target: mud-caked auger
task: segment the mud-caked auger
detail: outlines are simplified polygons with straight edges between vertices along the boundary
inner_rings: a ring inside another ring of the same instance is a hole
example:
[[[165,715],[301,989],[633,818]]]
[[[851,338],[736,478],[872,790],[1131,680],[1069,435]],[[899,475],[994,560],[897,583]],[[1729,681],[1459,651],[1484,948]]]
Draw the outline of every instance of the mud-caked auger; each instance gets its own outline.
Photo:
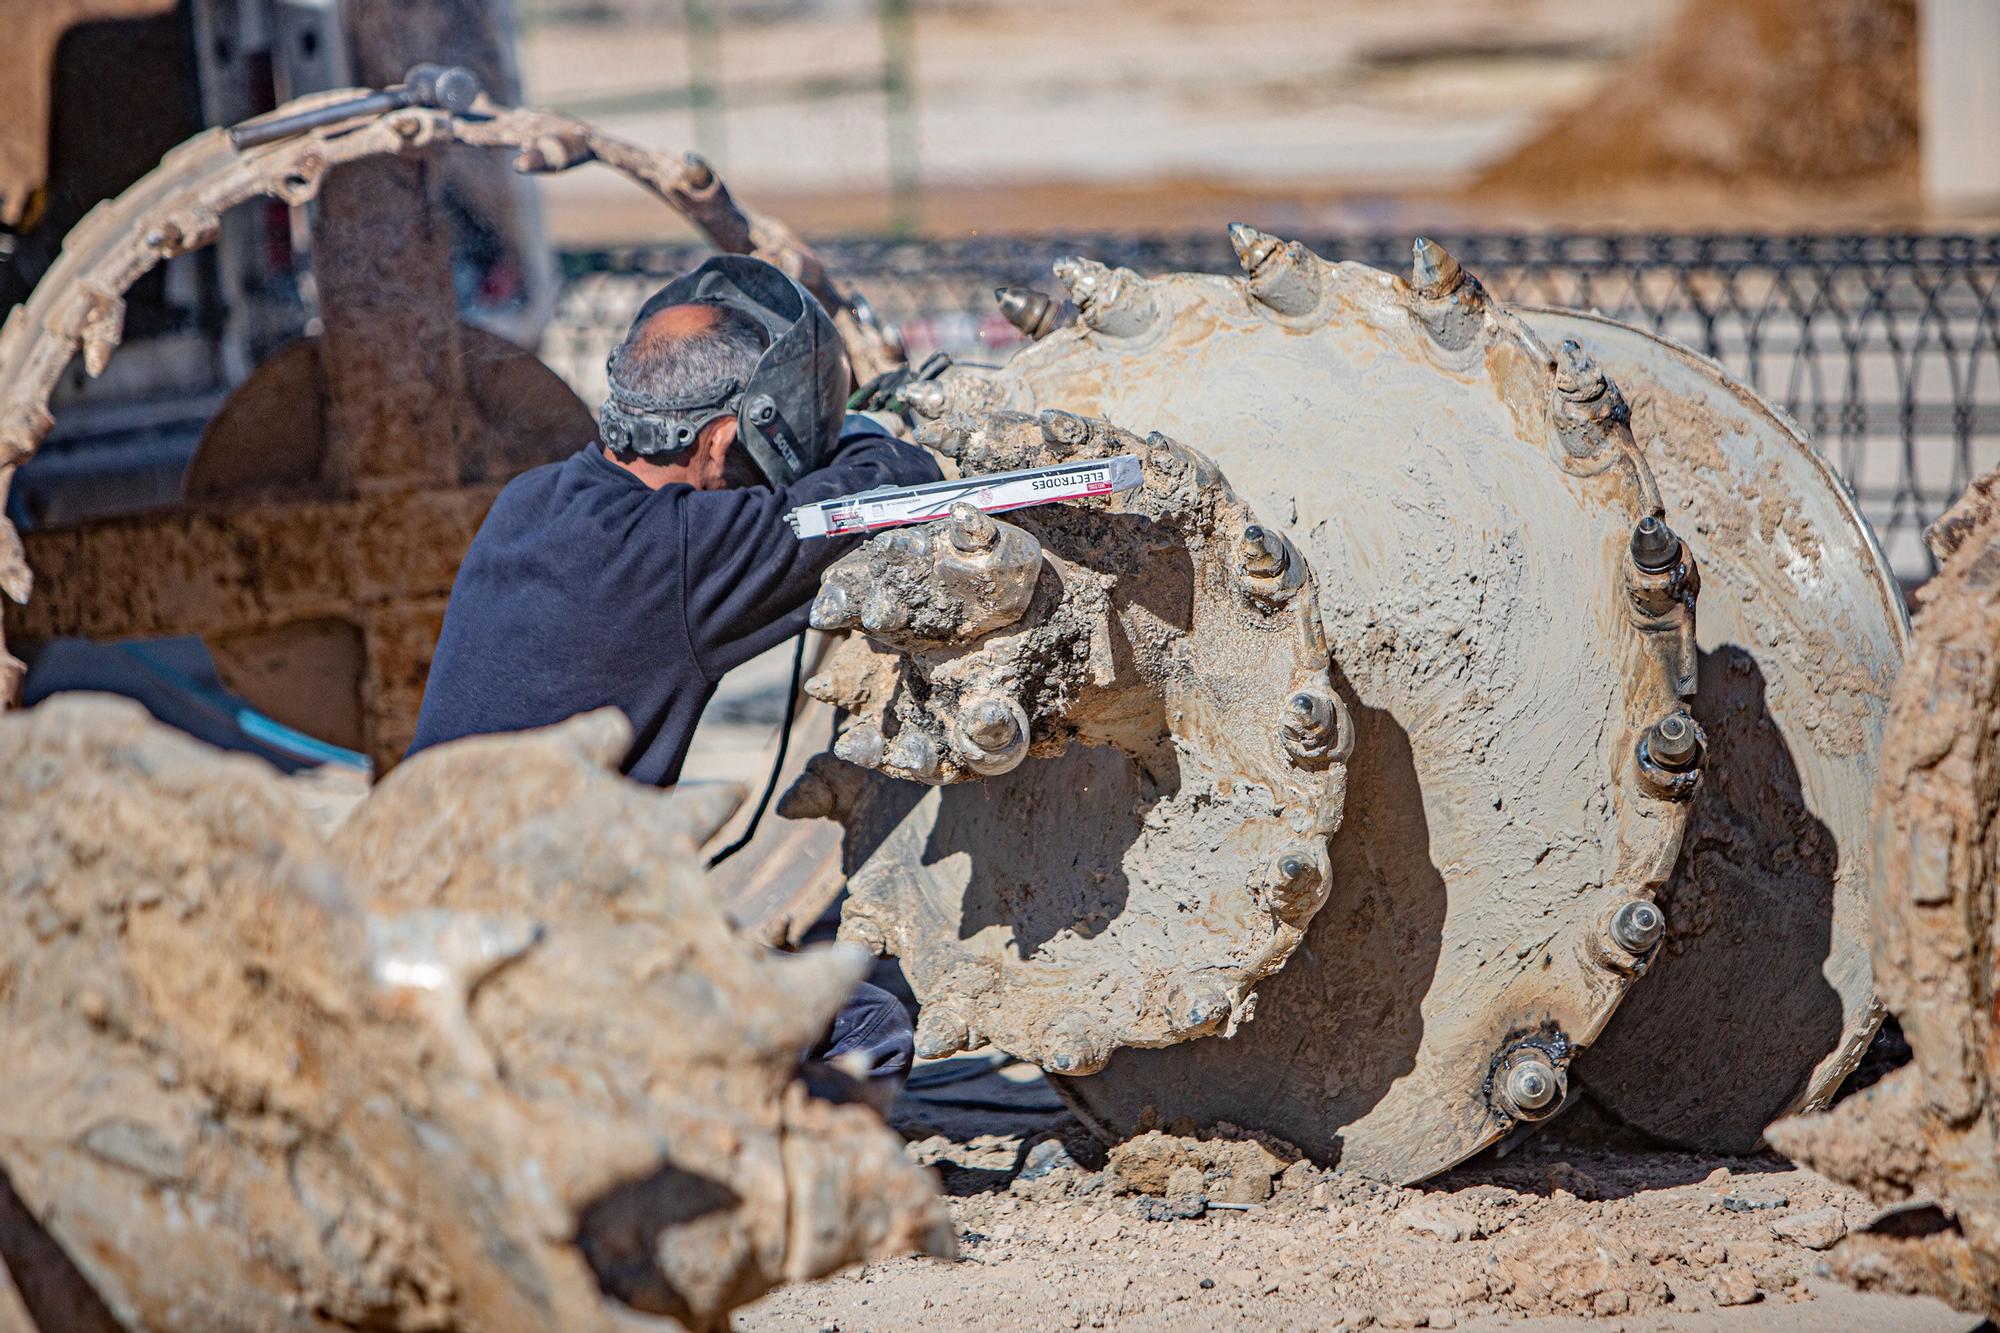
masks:
[[[1126,453],[1144,460],[1145,485],[1130,497],[993,518],[974,512],[879,537],[829,570],[812,618],[823,629],[858,629],[809,688],[851,718],[780,809],[846,822],[850,879],[843,934],[900,958],[925,1004],[919,1046],[934,1055],[990,1042],[1063,1075],[1058,1087],[1092,1122],[1116,1131],[1185,1116],[1259,1126],[1363,1171],[1417,1179],[1562,1106],[1571,1064],[1661,948],[1668,917],[1658,902],[1710,754],[1697,715],[1699,565],[1671,521],[1619,387],[1575,337],[1545,341],[1435,244],[1419,241],[1409,283],[1237,226],[1243,277],[1144,276],[1075,258],[1056,263],[1078,315],[1060,327],[1054,302],[1003,289],[1002,308],[1036,339],[999,372],[955,371],[918,394],[919,437],[965,476]]]
[[[862,630],[846,652],[869,663],[836,662],[807,689],[854,714],[833,755],[886,777],[937,786],[1006,777],[1030,760],[1095,746],[1119,757],[1144,811],[1121,866],[1125,901],[1106,905],[1094,929],[1044,943],[1065,962],[995,952],[924,927],[924,903],[909,880],[865,877],[853,885],[843,930],[932,979],[918,1040],[927,1056],[999,1040],[1062,1073],[1095,1073],[1118,1046],[1157,1046],[1235,1027],[1257,982],[1284,963],[1329,889],[1327,838],[1339,824],[1353,724],[1334,689],[1313,576],[1302,555],[1239,496],[1211,460],[1157,433],[1143,440],[1110,424],[1049,409],[1038,417],[1006,412],[953,414],[926,427],[921,437],[969,474],[1129,454],[1141,459],[1143,485],[1106,503],[1027,510],[1001,522],[964,504],[948,519],[882,534],[829,569],[811,615],[818,628]],[[1039,817],[1052,847],[1090,840],[1092,812],[1049,792]],[[1035,912],[1041,895],[1057,902],[1071,887],[1058,878],[995,883],[1007,911]],[[1065,998],[1080,969],[1098,969],[1087,1003]],[[1009,878],[999,864],[973,874]],[[805,782],[824,785],[824,765]]]

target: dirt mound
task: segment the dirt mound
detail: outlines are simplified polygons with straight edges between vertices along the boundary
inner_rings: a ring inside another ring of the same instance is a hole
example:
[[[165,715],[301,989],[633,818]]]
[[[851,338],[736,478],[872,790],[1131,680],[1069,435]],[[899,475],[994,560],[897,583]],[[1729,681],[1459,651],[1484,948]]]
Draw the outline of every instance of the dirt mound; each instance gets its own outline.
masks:
[[[153,722],[132,702],[72,694],[0,720],[0,770],[11,778],[0,811],[0,1070],[0,1328],[571,1330],[629,1327],[635,1310],[705,1329],[780,1282],[818,1276],[862,1257],[951,1246],[933,1184],[871,1112],[809,1100],[793,1077],[799,1052],[820,1032],[866,963],[857,953],[771,954],[731,932],[697,869],[692,838],[705,817],[611,772],[629,732],[608,712],[532,734],[442,746],[397,770],[327,844],[276,774],[255,760],[221,755]]]
[[[905,1099],[912,1153],[943,1172],[958,1230],[962,1262],[952,1267],[895,1259],[810,1287],[781,1291],[738,1316],[742,1329],[956,1330],[988,1327],[995,1309],[1025,1327],[1489,1328],[1518,1319],[1563,1319],[1661,1329],[1715,1329],[1719,1311],[1755,1304],[1744,1326],[1951,1329],[1940,1307],[1859,1297],[1809,1280],[1833,1236],[1868,1213],[1861,1196],[1764,1157],[1730,1162],[1692,1154],[1586,1148],[1548,1137],[1453,1172],[1420,1189],[1386,1185],[1284,1158],[1281,1144],[1150,1132],[1104,1155],[1074,1121],[1045,1121],[1018,1134],[976,1132],[972,1117],[948,1132],[918,1099]],[[951,1105],[1010,1087],[992,1079],[950,1084]],[[1251,1175],[1268,1182],[1261,1202],[1238,1202],[1237,1188]],[[1784,1310],[1798,1302],[1823,1302],[1788,1318]]]
[[[1816,193],[1870,184],[1907,196],[1915,192],[1920,123],[1916,0],[1828,0],[1814,5],[1785,0],[1691,0],[1662,39],[1633,57],[1590,103],[1566,113],[1537,137],[1487,170],[1472,188],[1474,197],[1562,200],[1642,188],[1664,196],[1678,185],[1770,184]]]

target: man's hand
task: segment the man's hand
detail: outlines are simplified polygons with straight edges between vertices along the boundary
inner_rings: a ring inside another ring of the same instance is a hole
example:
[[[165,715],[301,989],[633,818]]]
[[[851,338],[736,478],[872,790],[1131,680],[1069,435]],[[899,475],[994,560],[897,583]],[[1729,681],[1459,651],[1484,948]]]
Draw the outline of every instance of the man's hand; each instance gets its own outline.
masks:
[[[910,383],[936,379],[950,364],[949,356],[936,352],[914,369],[904,364],[875,377],[857,389],[847,402],[848,410],[858,412],[894,412],[910,421],[911,409],[902,396],[903,389]]]

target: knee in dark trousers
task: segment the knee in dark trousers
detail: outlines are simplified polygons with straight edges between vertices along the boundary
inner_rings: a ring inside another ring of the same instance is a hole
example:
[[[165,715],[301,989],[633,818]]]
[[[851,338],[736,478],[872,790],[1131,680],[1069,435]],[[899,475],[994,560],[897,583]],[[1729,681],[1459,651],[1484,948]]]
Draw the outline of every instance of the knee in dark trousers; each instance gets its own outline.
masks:
[[[808,1087],[816,1094],[837,1101],[863,1101],[886,1115],[901,1089],[914,1061],[914,1032],[906,1010],[895,997],[875,985],[860,983],[835,1017],[829,1033],[807,1053],[804,1070]]]

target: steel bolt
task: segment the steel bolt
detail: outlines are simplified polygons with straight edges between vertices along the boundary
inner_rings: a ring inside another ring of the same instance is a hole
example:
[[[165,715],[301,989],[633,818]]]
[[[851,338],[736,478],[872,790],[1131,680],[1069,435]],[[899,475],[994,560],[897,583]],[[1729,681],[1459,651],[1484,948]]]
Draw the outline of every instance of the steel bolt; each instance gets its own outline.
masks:
[[[948,533],[949,540],[954,548],[965,554],[978,554],[992,549],[998,541],[999,527],[993,519],[968,502],[960,501],[951,505]]]
[[[962,729],[969,740],[983,749],[992,752],[1005,750],[1015,742],[1019,735],[1018,723],[1013,711],[1001,700],[989,699],[973,705],[962,717]]]
[[[751,399],[748,405],[748,416],[752,423],[761,426],[768,425],[776,418],[777,410],[774,400],[767,396],[760,394]]]
[[[1658,720],[1647,733],[1647,751],[1650,758],[1662,768],[1678,771],[1692,767],[1699,757],[1700,742],[1698,731],[1692,719],[1686,712],[1677,710]]]
[[[1526,1119],[1540,1118],[1538,1113],[1546,1112],[1558,1098],[1560,1089],[1556,1070],[1545,1061],[1533,1056],[1517,1057],[1506,1072],[1504,1090],[1507,1100],[1520,1117]]]
[[[1633,530],[1630,541],[1630,553],[1635,565],[1643,572],[1654,574],[1670,571],[1678,562],[1681,549],[1680,539],[1659,516],[1649,515],[1640,520]]]
[[[1612,939],[1620,948],[1633,955],[1642,955],[1655,946],[1663,935],[1665,927],[1664,915],[1654,903],[1644,900],[1634,900],[1623,905],[1613,915],[1609,928]]]

